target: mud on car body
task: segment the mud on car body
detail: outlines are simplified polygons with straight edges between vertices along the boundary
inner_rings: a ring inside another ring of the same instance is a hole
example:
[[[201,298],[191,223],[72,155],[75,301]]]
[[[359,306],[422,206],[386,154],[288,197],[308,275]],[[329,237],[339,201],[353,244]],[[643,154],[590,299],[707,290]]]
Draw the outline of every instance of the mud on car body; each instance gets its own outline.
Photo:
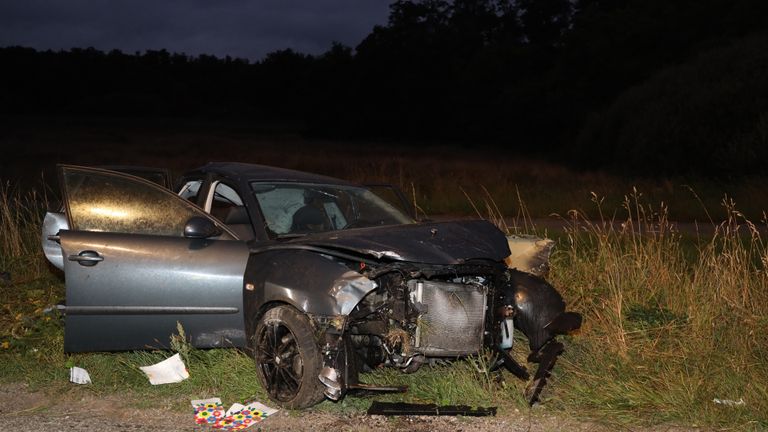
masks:
[[[271,167],[234,163],[212,163],[182,175],[174,192],[152,182],[117,171],[73,166],[60,166],[64,210],[47,214],[43,229],[43,247],[49,260],[64,271],[67,294],[65,313],[65,349],[69,351],[121,350],[161,347],[180,322],[195,347],[241,347],[254,357],[260,380],[274,401],[291,408],[308,407],[326,398],[337,400],[359,385],[358,374],[383,365],[413,372],[434,359],[464,357],[488,348],[497,353],[496,367],[504,367],[522,379],[530,379],[528,372],[509,355],[514,327],[527,336],[531,353],[528,360],[539,363],[527,398],[534,403],[563,345],[555,337],[580,327],[582,317],[566,310],[561,295],[536,273],[545,268],[550,245],[533,239],[509,238],[487,221],[417,222],[409,215],[401,194],[379,195],[370,188],[329,177]]]

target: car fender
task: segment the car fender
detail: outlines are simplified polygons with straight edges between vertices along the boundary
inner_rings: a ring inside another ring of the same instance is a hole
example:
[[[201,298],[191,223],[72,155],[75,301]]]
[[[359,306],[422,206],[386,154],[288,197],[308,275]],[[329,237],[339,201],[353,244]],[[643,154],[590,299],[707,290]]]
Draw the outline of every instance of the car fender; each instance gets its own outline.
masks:
[[[363,298],[377,286],[375,282],[350,268],[346,263],[329,255],[305,250],[273,250],[251,255],[246,269],[244,299],[246,322],[264,312],[264,306],[273,303],[289,304],[306,314],[329,316],[347,316]]]

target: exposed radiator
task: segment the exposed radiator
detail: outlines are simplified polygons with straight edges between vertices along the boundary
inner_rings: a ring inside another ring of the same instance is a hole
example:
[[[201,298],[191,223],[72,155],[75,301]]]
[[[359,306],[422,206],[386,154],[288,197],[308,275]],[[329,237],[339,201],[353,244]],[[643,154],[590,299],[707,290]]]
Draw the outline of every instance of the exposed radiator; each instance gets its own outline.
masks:
[[[416,350],[428,356],[453,356],[471,354],[479,351],[483,343],[484,319],[487,297],[487,287],[481,286],[419,280],[410,280],[408,284],[411,300],[418,306],[423,305],[415,337]]]

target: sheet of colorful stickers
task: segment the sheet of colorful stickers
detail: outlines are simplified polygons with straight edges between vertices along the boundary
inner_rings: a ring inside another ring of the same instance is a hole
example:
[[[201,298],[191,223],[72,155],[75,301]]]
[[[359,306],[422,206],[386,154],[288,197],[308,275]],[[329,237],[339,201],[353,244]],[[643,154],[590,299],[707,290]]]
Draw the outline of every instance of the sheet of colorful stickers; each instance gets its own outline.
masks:
[[[200,400],[192,400],[191,403],[194,409],[196,423],[203,425],[207,424],[213,428],[228,431],[242,430],[260,422],[267,417],[277,412],[278,410],[266,406],[258,402],[253,402],[247,405],[243,405],[236,403],[232,405],[226,412],[219,398],[212,398]]]

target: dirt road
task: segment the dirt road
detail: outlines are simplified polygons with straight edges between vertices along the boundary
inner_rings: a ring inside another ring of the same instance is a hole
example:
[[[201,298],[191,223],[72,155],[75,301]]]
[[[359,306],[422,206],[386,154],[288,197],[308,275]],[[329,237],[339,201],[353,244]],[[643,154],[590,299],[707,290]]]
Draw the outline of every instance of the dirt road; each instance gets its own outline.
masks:
[[[71,391],[54,394],[38,391],[31,391],[25,384],[0,384],[0,430],[24,432],[41,431],[166,431],[174,432],[191,431],[199,432],[216,430],[206,426],[195,425],[192,412],[180,412],[170,407],[136,408],[135,401],[124,395],[97,396],[80,387],[73,387]],[[498,416],[473,418],[416,416],[398,417],[370,416],[363,413],[344,414],[310,410],[299,412],[281,411],[247,430],[282,431],[397,431],[401,432],[442,431],[502,431],[506,432],[541,431],[608,431],[617,430],[616,426],[604,426],[596,423],[577,420],[549,413],[545,407],[528,410],[502,411]],[[676,432],[689,431],[694,429],[672,427],[638,428],[618,428],[618,430],[640,431],[651,430]]]

